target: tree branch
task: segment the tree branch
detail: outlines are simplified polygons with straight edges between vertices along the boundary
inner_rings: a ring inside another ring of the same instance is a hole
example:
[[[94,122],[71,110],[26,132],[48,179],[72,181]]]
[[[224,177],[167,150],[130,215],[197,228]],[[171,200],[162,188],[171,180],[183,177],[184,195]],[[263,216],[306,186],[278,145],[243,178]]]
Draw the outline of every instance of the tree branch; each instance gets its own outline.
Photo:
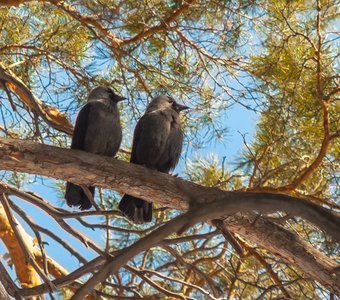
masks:
[[[124,44],[129,44],[134,43],[146,37],[148,37],[158,32],[168,29],[170,23],[176,21],[180,14],[182,14],[190,8],[190,6],[197,0],[184,0],[182,4],[170,14],[171,15],[164,20],[159,24],[160,25],[154,26],[145,30],[145,27],[140,33],[133,37],[128,39],[126,39],[121,43]]]
[[[100,282],[103,282],[108,276],[117,272],[122,266],[126,265],[129,260],[141,252],[154,246],[166,237],[172,233],[181,231],[183,227],[187,224],[187,219],[190,218],[190,211],[177,217],[166,223],[148,235],[134,243],[134,244],[126,248],[121,251],[113,258],[109,258],[107,262],[100,268],[98,272],[91,277],[76,293],[71,299],[74,300],[80,300]]]
[[[10,299],[8,295],[16,299],[22,299],[18,295],[18,289],[16,285],[8,273],[6,269],[0,261],[0,299],[4,299],[8,300]]]
[[[121,44],[121,40],[115,37],[115,35],[102,25],[99,21],[95,16],[84,16],[70,5],[65,2],[66,1],[54,0],[45,0],[42,2],[49,2],[54,5],[61,9],[71,16],[73,18],[77,20],[81,23],[87,27],[92,27],[99,31],[100,34],[104,37],[110,41],[111,46],[116,50],[112,51],[116,54],[120,53],[119,52],[117,48]]]
[[[0,203],[0,237],[4,243],[9,252],[12,262],[15,267],[16,274],[20,282],[22,287],[32,287],[40,283],[38,274],[33,268],[32,264],[25,264],[25,255],[24,251],[20,246],[19,242],[16,238],[15,233],[7,217],[4,207]],[[27,244],[28,244],[29,239],[26,238]]]
[[[0,80],[5,81],[7,86],[14,92],[16,93],[21,100],[23,102],[30,108],[36,112],[47,124],[56,129],[71,135],[73,131],[73,127],[65,114],[61,113],[58,109],[52,106],[44,104],[41,100],[37,98],[25,84],[0,62]]]
[[[0,4],[0,6],[6,7],[7,6],[18,6],[25,3],[34,1],[32,0],[2,0]]]
[[[81,151],[59,148],[26,141],[7,139],[0,139],[0,163],[3,169],[31,173],[66,180],[85,185],[92,184],[100,187],[113,189],[123,193],[127,192],[132,195],[168,206],[183,210],[187,210],[190,206],[191,215],[190,220],[186,220],[183,230],[194,223],[242,212],[242,217],[225,217],[225,224],[230,231],[244,236],[254,242],[282,257],[285,261],[298,265],[307,275],[340,294],[339,274],[335,272],[337,264],[287,230],[260,217],[256,222],[250,221],[246,213],[256,211],[266,212],[285,211],[294,216],[301,216],[317,225],[339,240],[340,230],[339,216],[322,207],[308,201],[280,194],[240,192],[225,192],[217,189],[200,186],[190,182],[125,162],[110,158],[98,156]],[[203,211],[198,208],[204,207]]]
[[[210,209],[202,216],[196,218],[212,219],[216,216],[232,214],[238,212],[250,212],[259,211],[263,213],[270,213],[280,211],[284,211],[293,216],[298,216],[302,217],[318,226],[336,239],[340,241],[340,217],[329,210],[307,200],[281,194],[242,192],[227,192],[214,188],[208,188],[146,168],[111,158],[91,154],[83,151],[59,148],[28,141],[0,138],[0,160],[2,169],[36,174],[70,181],[80,185],[92,184],[100,187],[113,189],[122,193],[128,193],[137,197],[171,207],[184,210],[191,206],[209,205]]]

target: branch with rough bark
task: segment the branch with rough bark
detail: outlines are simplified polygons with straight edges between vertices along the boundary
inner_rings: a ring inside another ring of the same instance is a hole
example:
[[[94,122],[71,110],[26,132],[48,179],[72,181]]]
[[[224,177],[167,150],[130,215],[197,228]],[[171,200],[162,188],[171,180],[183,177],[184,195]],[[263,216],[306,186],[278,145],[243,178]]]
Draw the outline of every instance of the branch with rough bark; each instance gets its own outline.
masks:
[[[47,273],[41,278],[47,281],[47,289],[55,290],[55,286],[47,279],[46,275],[49,274],[55,278],[63,278],[69,274],[68,271],[51,258],[45,255],[35,244],[36,244],[33,238],[29,235],[26,232],[17,219],[14,219],[15,224],[11,224],[8,215],[8,210],[4,209],[4,206],[0,204],[0,237],[8,250],[11,262],[15,267],[16,274],[22,288],[17,287],[8,274],[2,263],[0,266],[0,284],[6,285],[5,286],[9,296],[20,299],[26,289],[33,289],[40,284],[41,280],[38,275],[42,275],[41,271],[37,271],[36,266]],[[78,289],[81,282],[73,281],[67,284],[66,287],[73,292]],[[0,199],[3,199],[5,194],[11,191],[6,185],[0,185],[1,194]],[[14,229],[15,229],[20,233],[20,237],[18,238]],[[25,263],[27,254],[31,259],[26,263]],[[36,299],[34,294],[31,294],[29,299]],[[91,295],[85,298],[88,299],[95,299]],[[22,213],[20,217],[25,217]],[[32,225],[29,221],[28,224]]]
[[[333,291],[340,293],[340,283],[337,271],[337,264],[289,231],[262,217],[256,218],[253,213],[258,212],[266,213],[280,211],[285,211],[294,216],[300,216],[310,221],[338,240],[340,239],[340,225],[339,216],[324,208],[308,201],[280,194],[240,192],[225,192],[217,189],[203,187],[184,180],[121,161],[110,158],[98,156],[81,151],[59,148],[26,141],[7,139],[0,139],[0,162],[3,169],[42,175],[60,179],[72,181],[78,184],[93,184],[100,187],[113,189],[123,193],[128,192],[132,195],[168,206],[187,211],[191,218],[181,217],[180,226],[175,226],[169,231],[168,226],[158,230],[163,234],[151,233],[157,236],[157,241],[153,240],[154,245],[162,241],[167,235],[176,231],[182,231],[196,223],[222,217],[229,231],[239,234],[278,255],[287,262],[298,266],[301,270]],[[117,255],[113,253],[111,258],[106,263],[108,267],[100,270],[106,270],[108,274],[112,272],[110,261],[117,261]],[[136,253],[136,244],[130,253],[124,249],[124,256],[129,261]],[[94,278],[91,287],[95,286],[97,282]],[[101,280],[104,276],[102,272],[100,276],[96,278]],[[120,263],[114,266],[125,265]],[[102,257],[102,263],[106,260]],[[243,214],[234,214],[238,212]]]
[[[72,134],[73,130],[73,127],[66,115],[53,106],[47,105],[37,98],[25,84],[9,69],[2,63],[0,61],[0,80],[6,83],[6,86],[14,92],[22,102],[26,104],[29,108],[33,110],[50,126],[68,134]]]
[[[122,193],[127,193],[143,199],[179,209],[188,209],[190,205],[193,209],[204,204],[211,208],[202,215],[195,216],[198,220],[202,217],[206,220],[213,219],[215,215],[220,216],[233,214],[238,212],[249,213],[254,212],[269,213],[284,211],[293,216],[300,216],[320,227],[335,239],[340,241],[340,217],[329,210],[304,199],[296,198],[288,195],[268,193],[236,192],[227,192],[214,188],[205,187],[149,169],[122,161],[87,153],[83,151],[60,148],[22,140],[0,138],[0,160],[2,169],[36,174],[69,181],[82,185],[94,184],[99,187],[113,189]],[[192,222],[197,221],[193,218]]]
[[[13,229],[11,225],[4,209],[0,203],[0,238],[4,243],[9,252],[9,255],[13,264],[15,268],[16,273],[20,282],[22,287],[32,287],[40,283],[39,277],[31,264],[25,264],[25,256],[24,251],[20,245],[16,237]],[[27,247],[33,248],[33,241],[25,237]],[[20,231],[24,234],[24,229],[20,226]]]

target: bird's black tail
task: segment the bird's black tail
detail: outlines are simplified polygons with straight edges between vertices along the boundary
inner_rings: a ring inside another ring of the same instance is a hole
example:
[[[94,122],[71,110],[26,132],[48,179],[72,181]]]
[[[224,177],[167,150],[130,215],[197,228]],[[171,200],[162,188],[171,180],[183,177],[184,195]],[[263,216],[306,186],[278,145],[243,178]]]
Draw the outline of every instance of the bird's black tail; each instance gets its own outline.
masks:
[[[125,194],[122,198],[119,204],[119,208],[123,213],[128,218],[135,223],[140,223],[151,222],[152,218],[152,203],[143,200],[129,195]]]
[[[67,200],[67,204],[70,206],[77,206],[82,210],[86,210],[91,208],[92,204],[81,187],[72,183],[68,182],[67,182],[66,186],[65,199]],[[93,198],[94,198],[95,188],[96,187],[88,187],[88,188],[91,193]]]

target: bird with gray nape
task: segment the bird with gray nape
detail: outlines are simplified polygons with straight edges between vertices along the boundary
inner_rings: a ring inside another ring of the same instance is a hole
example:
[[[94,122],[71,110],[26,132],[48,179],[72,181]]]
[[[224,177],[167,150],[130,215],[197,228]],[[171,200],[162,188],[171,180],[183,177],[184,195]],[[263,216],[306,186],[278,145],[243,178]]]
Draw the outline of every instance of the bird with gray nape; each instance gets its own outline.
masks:
[[[77,149],[100,155],[109,156],[115,156],[120,146],[122,138],[122,131],[117,103],[127,98],[117,95],[112,88],[100,86],[93,89],[90,93],[86,104],[80,111],[77,117],[72,139],[71,149]],[[65,198],[69,206],[76,206],[83,210],[90,209],[92,204],[82,187],[67,181],[66,187]],[[95,191],[95,186],[88,187],[93,199]]]
[[[189,108],[178,103],[172,98],[164,95],[153,99],[147,107],[146,112],[138,122],[135,129],[134,133],[132,150],[130,162],[136,164],[168,174],[170,170],[174,169],[178,162],[181,153],[183,140],[183,133],[181,127],[179,115],[181,111]],[[136,223],[150,222],[152,219],[152,203],[129,195],[125,194],[120,201],[119,208],[129,219]]]

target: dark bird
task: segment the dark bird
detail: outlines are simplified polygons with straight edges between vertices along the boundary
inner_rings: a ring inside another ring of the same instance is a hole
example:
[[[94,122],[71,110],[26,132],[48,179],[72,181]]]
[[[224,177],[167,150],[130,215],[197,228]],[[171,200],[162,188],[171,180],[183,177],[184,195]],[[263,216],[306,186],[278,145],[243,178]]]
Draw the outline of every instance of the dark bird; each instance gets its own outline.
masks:
[[[72,139],[71,149],[78,149],[95,154],[107,156],[115,156],[120,146],[122,138],[122,129],[120,123],[119,111],[117,105],[118,102],[127,99],[116,94],[111,88],[99,86],[93,89],[90,93],[86,104],[80,111],[77,117]],[[65,198],[69,206],[78,206],[81,210],[85,210],[91,208],[92,204],[82,187],[67,181],[66,187]],[[95,190],[94,186],[88,187],[93,199]]]
[[[134,134],[132,150],[130,162],[135,164],[142,165],[150,169],[157,170],[164,173],[169,173],[170,170],[174,169],[178,162],[181,152],[183,140],[183,134],[180,123],[179,112],[188,108],[188,107],[177,103],[173,98],[166,96],[158,96],[151,101],[147,108],[145,113],[138,122],[135,129]],[[152,219],[152,203],[129,195],[125,194],[120,201],[119,208],[123,214],[136,223],[150,222]]]

